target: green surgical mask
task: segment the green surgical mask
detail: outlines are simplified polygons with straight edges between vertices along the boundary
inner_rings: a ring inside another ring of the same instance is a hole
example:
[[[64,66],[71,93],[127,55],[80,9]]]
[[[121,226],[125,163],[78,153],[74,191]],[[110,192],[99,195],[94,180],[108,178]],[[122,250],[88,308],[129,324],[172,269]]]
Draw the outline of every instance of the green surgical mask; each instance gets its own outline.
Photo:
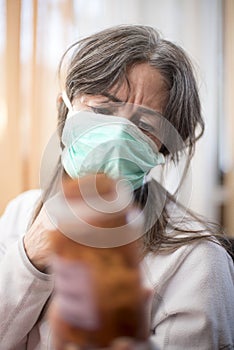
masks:
[[[62,164],[67,173],[73,178],[80,177],[89,174],[104,173],[111,178],[116,179],[124,179],[128,181],[134,190],[143,185],[146,176],[152,168],[165,162],[164,157],[158,150],[157,145],[135,125],[130,121],[124,118],[120,117],[98,114],[92,112],[84,111],[74,112],[70,110],[65,124],[62,137],[62,141],[65,147],[62,154]]]

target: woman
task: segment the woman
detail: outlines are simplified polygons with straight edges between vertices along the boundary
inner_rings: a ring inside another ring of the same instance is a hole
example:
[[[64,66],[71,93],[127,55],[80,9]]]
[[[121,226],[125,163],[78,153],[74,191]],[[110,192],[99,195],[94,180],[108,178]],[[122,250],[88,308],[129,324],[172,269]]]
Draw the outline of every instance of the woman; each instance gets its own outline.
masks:
[[[144,256],[143,266],[147,283],[154,291],[151,309],[151,332],[150,343],[157,349],[206,349],[234,348],[234,270],[231,258],[222,246],[218,243],[217,234],[211,226],[205,225],[191,214],[186,214],[186,218],[182,220],[183,208],[177,204],[175,200],[155,182],[141,183],[135,190],[135,199],[143,208],[148,199],[153,204],[149,206],[147,214],[149,218],[155,217],[156,204],[162,201],[161,192],[165,201],[156,222],[152,222],[143,237],[144,248],[142,252]],[[188,150],[189,157],[193,154],[195,142],[202,135],[204,127],[200,109],[200,102],[191,64],[182,49],[170,42],[162,39],[152,27],[132,25],[107,29],[80,41],[72,46],[73,52],[67,71],[65,85],[66,94],[74,110],[88,110],[103,113],[103,105],[111,103],[129,103],[154,111],[156,115],[162,116],[177,131]],[[42,204],[54,193],[53,187],[59,174],[64,165],[60,159],[57,171],[48,189],[41,194],[35,191],[23,194],[10,204],[1,220],[1,232],[2,248],[0,297],[2,302],[0,307],[1,323],[0,331],[1,349],[50,349],[50,332],[45,314],[50,296],[53,289],[53,277],[46,272],[50,250],[47,220]],[[181,147],[179,142],[168,143],[169,136],[157,137],[145,128],[138,125],[144,134],[154,142],[162,155],[167,159],[178,161]],[[61,141],[69,109],[59,97],[58,116],[58,130]],[[177,219],[171,216],[170,207],[176,203],[178,207]],[[200,135],[196,135],[194,130],[200,126]],[[32,212],[38,199],[40,199],[34,214]],[[27,226],[32,216],[32,223],[27,231]],[[173,234],[168,234],[168,229],[173,230]]]

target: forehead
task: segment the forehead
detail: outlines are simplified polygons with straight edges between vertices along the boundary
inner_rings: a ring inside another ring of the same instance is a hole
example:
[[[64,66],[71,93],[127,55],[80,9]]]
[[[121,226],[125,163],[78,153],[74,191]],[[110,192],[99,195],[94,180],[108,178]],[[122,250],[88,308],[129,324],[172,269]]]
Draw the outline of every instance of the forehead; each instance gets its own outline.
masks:
[[[159,112],[163,113],[168,95],[168,91],[167,86],[160,72],[155,68],[151,66],[147,63],[142,63],[134,66],[129,69],[127,73],[127,79],[123,83],[115,94],[115,95],[119,100],[128,102],[144,106]],[[115,85],[111,90],[110,93],[114,93],[115,89]]]
[[[163,112],[167,102],[169,93],[166,82],[160,72],[156,68],[152,67],[147,63],[141,63],[132,67],[128,70],[126,78],[121,85],[117,84],[110,89],[109,94],[113,98],[123,102],[128,102],[135,105],[142,106],[163,114]],[[85,95],[78,96],[72,101],[73,105],[77,109],[82,109],[87,107],[95,106],[109,101],[108,99],[102,95],[93,95],[83,94]]]

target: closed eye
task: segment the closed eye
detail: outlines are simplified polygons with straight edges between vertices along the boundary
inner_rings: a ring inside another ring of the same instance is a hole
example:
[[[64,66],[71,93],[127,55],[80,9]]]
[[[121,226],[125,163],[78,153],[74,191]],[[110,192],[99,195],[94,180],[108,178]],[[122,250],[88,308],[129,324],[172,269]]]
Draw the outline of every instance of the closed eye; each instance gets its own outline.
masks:
[[[97,114],[110,115],[115,115],[116,111],[116,108],[110,107],[106,108],[108,107],[97,107],[89,106],[93,112]]]
[[[99,114],[103,114],[107,115],[109,114],[109,110],[105,108],[97,107],[89,106],[93,112]]]
[[[147,132],[153,133],[155,130],[152,126],[142,121],[139,121],[137,125],[139,128],[145,131],[149,131]]]

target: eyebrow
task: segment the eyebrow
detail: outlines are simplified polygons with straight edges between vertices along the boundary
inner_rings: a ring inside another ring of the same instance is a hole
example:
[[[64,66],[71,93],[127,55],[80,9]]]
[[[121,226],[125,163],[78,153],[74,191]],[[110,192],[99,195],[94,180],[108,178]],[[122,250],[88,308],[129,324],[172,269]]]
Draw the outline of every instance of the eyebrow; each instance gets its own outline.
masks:
[[[157,115],[162,117],[162,114],[159,112],[143,106],[138,106],[137,110],[138,114],[139,112],[141,113],[145,113],[145,114],[154,116]]]
[[[107,92],[105,92],[104,94],[103,92],[103,96],[107,97],[107,98],[113,102],[118,102],[123,103],[125,102],[119,99],[113,95]]]
[[[161,117],[162,117],[162,114],[159,112],[143,106],[138,106],[137,111],[139,113],[145,113],[149,115],[155,116],[155,114],[156,114]],[[116,102],[124,104],[128,102],[119,99],[113,95],[107,92],[104,92],[102,95],[106,97],[113,102]],[[103,103],[108,103],[108,101],[107,101]]]

